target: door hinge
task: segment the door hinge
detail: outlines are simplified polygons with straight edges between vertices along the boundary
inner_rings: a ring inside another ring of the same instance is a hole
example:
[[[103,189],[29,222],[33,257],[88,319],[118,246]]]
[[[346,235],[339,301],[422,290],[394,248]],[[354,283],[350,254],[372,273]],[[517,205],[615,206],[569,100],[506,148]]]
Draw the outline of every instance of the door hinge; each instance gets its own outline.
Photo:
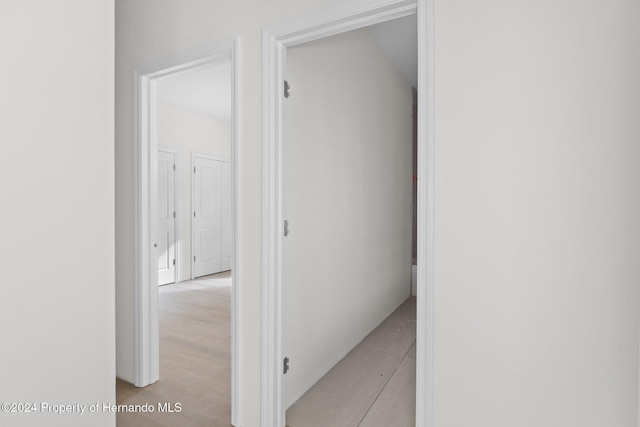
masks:
[[[196,260],[196,256],[194,254],[194,263]]]
[[[289,235],[289,224],[288,220],[285,220],[284,223],[284,235],[285,237]]]
[[[287,357],[286,356],[283,360],[283,374],[287,374],[287,373],[289,370],[289,358]]]
[[[173,264],[175,267],[176,262],[174,258],[173,260]]]
[[[173,218],[176,218],[176,213],[174,210],[173,214]]]
[[[193,171],[194,171],[195,174],[196,172],[196,168],[195,166]]]
[[[195,210],[193,214],[194,218],[196,217],[196,213]]]
[[[285,98],[289,98],[290,96],[290,86],[289,82],[285,80],[284,83],[284,96]]]
[[[176,170],[176,166],[174,163],[173,168],[174,172]]]

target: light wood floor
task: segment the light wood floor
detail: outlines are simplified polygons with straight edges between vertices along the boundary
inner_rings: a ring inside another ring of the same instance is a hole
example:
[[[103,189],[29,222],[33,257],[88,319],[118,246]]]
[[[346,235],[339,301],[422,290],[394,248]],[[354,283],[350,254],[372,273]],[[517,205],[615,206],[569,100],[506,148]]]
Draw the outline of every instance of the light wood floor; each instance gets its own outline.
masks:
[[[183,410],[179,413],[117,413],[117,427],[229,427],[231,414],[230,387],[230,290],[231,278],[228,272],[160,288],[160,381],[145,388],[137,388],[121,380],[117,380],[117,404],[136,404],[181,403]],[[286,412],[287,425],[291,427],[415,427],[415,298],[409,298]]]
[[[231,347],[230,314],[231,277],[229,271],[189,281],[160,287],[159,301],[160,307],[160,381],[144,388],[139,388],[118,379],[116,389],[117,404],[131,405],[148,403],[156,406],[160,403],[181,403],[182,411],[178,413],[117,413],[117,427],[229,427],[231,416],[231,362],[230,353]]]
[[[415,427],[415,380],[416,300],[414,296],[406,301],[292,406],[286,411],[286,424],[290,427]]]

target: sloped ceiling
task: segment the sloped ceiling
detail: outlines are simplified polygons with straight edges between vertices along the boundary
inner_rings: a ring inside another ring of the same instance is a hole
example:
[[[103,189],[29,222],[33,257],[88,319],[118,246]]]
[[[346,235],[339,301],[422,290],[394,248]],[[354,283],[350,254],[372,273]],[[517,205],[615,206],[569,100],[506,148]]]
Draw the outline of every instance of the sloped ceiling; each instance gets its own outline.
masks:
[[[376,42],[383,50],[404,76],[407,81],[415,88],[417,88],[417,23],[416,14],[411,16],[400,18],[375,25],[367,28],[371,35]]]
[[[209,115],[229,120],[231,116],[231,65],[227,62],[179,76],[164,79],[159,82],[159,99],[165,101]],[[405,17],[381,23],[367,28],[373,38],[413,87],[417,89],[417,26],[416,15]]]

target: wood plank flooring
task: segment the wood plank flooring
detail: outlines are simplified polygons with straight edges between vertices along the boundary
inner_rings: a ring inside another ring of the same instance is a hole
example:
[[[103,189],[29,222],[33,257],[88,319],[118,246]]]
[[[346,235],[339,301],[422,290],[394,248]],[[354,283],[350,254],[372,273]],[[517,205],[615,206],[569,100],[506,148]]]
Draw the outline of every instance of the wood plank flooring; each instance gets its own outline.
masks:
[[[178,413],[117,413],[117,427],[229,427],[231,414],[230,387],[230,306],[231,278],[228,272],[160,288],[160,381],[145,388],[138,388],[121,380],[117,380],[117,404],[136,404],[181,403],[183,409]],[[415,297],[406,301],[329,372],[286,412],[287,425],[291,427],[415,427]]]
[[[160,309],[160,380],[150,386],[139,388],[117,379],[116,390],[117,404],[131,405],[148,403],[156,407],[156,411],[152,413],[117,413],[117,427],[229,427],[231,416],[231,356],[230,305],[231,283],[230,271],[189,281],[160,287],[159,299]],[[181,403],[182,409],[180,413],[159,413],[157,405],[164,402]]]
[[[286,411],[286,423],[288,427],[415,427],[415,376],[416,298],[412,297],[408,299],[293,405]]]

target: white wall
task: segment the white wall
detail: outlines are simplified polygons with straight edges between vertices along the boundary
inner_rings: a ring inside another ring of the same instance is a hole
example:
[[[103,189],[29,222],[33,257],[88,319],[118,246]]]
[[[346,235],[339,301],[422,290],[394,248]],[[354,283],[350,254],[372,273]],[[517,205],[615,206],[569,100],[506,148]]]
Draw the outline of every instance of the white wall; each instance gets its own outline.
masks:
[[[286,125],[284,153],[285,216],[290,222],[291,233],[285,240],[284,284],[285,288],[285,351],[290,360],[291,369],[285,377],[287,407],[294,402],[409,296],[411,278],[412,98],[411,87],[366,30],[362,29],[291,48],[287,52],[287,79],[292,86],[292,94],[285,102]]]
[[[640,2],[621,0],[603,1],[551,0],[516,2],[508,1],[438,0],[436,4],[435,99],[436,164],[435,367],[435,425],[489,427],[637,426],[640,227],[639,31]]]
[[[115,401],[114,270],[114,194],[113,133],[114,83],[113,65],[114,45],[114,1],[92,2],[65,0],[55,1],[0,1],[0,139],[3,149],[0,173],[0,192],[3,206],[0,225],[0,264],[2,268],[2,295],[0,299],[0,330],[1,402],[29,402],[39,404],[86,404]],[[115,426],[115,415],[101,412],[92,414],[8,413],[1,411],[0,426]]]
[[[435,0],[435,47],[436,217],[435,408],[436,426],[635,426],[638,378],[638,264],[640,233],[638,126],[638,28],[633,22],[639,14],[638,3],[631,0],[551,0],[515,2],[506,0]],[[240,294],[245,304],[238,317],[242,330],[242,426],[259,425],[261,112],[261,28],[333,0],[289,0],[218,2],[155,0],[118,0],[116,6],[116,228],[118,375],[133,378],[133,68],[137,64],[235,35],[242,37],[240,117],[242,124],[239,159],[239,202],[243,209],[238,224]]]
[[[160,147],[176,149],[176,206],[178,231],[177,254],[178,281],[190,280],[191,276],[191,166],[191,153],[205,154],[223,159],[230,160],[231,156],[231,130],[230,121],[189,109],[164,101],[158,101],[158,141]],[[162,81],[159,85],[159,92],[162,93]]]

